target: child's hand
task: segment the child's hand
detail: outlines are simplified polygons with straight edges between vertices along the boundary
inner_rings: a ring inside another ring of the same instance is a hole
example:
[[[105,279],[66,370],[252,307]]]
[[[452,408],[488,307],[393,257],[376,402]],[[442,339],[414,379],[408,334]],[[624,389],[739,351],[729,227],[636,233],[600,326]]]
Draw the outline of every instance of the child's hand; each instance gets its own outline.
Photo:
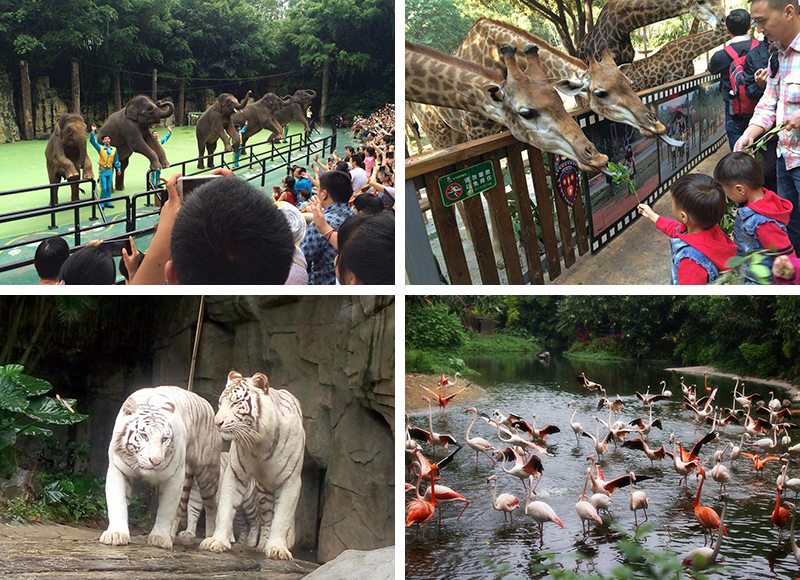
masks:
[[[323,212],[319,198],[317,195],[311,197],[307,206],[312,214],[314,218],[320,218],[324,220]]]
[[[774,277],[789,280],[794,280],[796,273],[794,266],[788,256],[779,256],[774,259],[772,270]]]
[[[168,132],[170,132],[171,134],[172,130],[172,127],[168,125],[167,128],[168,128]]]
[[[97,128],[96,124],[93,123],[91,126],[91,128],[92,132],[96,132]]]
[[[650,207],[645,204],[639,204],[637,207],[638,212],[645,217],[655,223],[658,219],[659,215],[654,212]]]

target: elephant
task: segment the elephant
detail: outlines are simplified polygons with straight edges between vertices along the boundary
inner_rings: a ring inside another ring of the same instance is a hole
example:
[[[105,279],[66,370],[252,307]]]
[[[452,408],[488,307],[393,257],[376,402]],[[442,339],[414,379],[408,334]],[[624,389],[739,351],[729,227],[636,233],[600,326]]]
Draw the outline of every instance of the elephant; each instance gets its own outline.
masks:
[[[218,139],[222,140],[225,151],[234,151],[239,148],[240,138],[231,120],[232,114],[245,108],[250,98],[251,91],[248,91],[243,101],[239,102],[234,95],[227,93],[220,94],[216,100],[203,114],[198,120],[196,127],[196,133],[198,148],[198,169],[204,169],[203,155],[213,155],[216,148]],[[208,161],[208,168],[214,168],[213,156]]]
[[[94,179],[91,162],[87,155],[87,141],[86,124],[81,114],[69,113],[60,116],[48,141],[45,152],[49,183],[53,184],[59,183],[63,177],[68,181],[78,181],[81,177],[81,170],[83,179]],[[58,201],[58,188],[54,186],[51,190],[51,205],[56,205]],[[71,185],[73,202],[79,200],[79,188],[77,183]]]
[[[110,115],[100,128],[97,137],[98,142],[102,143],[102,139],[107,135],[111,138],[111,145],[116,148],[119,158],[121,169],[116,178],[115,189],[120,191],[124,190],[124,173],[133,152],[139,153],[150,159],[150,170],[158,170],[169,167],[169,162],[161,145],[152,135],[150,128],[173,114],[174,107],[171,102],[160,100],[154,103],[147,95],[137,95],[130,100],[123,109]]]
[[[291,96],[287,105],[275,114],[275,117],[280,126],[282,127],[294,119],[300,122],[304,127],[304,131],[307,133],[311,130],[306,117],[306,111],[317,94],[314,90],[306,89],[300,89]],[[271,141],[284,138],[279,134],[275,132],[267,139]]]
[[[262,98],[248,105],[240,112],[232,116],[231,120],[234,125],[241,128],[247,120],[247,128],[242,135],[241,147],[245,146],[248,139],[263,129],[279,134],[282,140],[283,132],[282,126],[277,122],[275,117],[276,113],[291,104],[291,97],[280,98],[274,93],[266,93]]]

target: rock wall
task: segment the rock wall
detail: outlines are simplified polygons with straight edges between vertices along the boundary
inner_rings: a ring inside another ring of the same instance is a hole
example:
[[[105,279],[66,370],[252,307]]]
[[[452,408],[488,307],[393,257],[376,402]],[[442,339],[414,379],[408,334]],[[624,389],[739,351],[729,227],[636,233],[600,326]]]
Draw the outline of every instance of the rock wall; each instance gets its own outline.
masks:
[[[33,93],[34,123],[35,139],[41,139],[48,140],[60,116],[68,112],[68,106],[58,96],[56,91],[50,87],[49,77],[37,77],[34,82]]]
[[[303,489],[297,515],[297,543],[300,548],[317,549],[319,562],[327,562],[346,549],[369,550],[394,544],[394,454],[393,450],[395,349],[394,344],[394,296],[316,297],[275,296],[237,297],[207,296],[193,390],[207,397],[215,405],[229,371],[234,369],[248,376],[260,370],[268,375],[273,386],[290,390],[301,402],[307,436],[307,450],[303,476]],[[153,385],[170,384],[186,386],[196,323],[198,299],[185,298],[156,348],[153,364]]]
[[[0,143],[12,143],[20,140],[20,132],[17,123],[13,97],[14,93],[12,81],[6,70],[0,67]]]

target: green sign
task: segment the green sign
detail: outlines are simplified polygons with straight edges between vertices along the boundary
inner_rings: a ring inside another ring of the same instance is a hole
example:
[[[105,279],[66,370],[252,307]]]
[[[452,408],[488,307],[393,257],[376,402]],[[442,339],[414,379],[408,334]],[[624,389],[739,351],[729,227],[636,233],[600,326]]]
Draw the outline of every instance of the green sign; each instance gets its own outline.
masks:
[[[444,206],[448,207],[463,200],[495,187],[496,183],[492,161],[485,161],[478,164],[444,176],[439,178],[438,183]]]

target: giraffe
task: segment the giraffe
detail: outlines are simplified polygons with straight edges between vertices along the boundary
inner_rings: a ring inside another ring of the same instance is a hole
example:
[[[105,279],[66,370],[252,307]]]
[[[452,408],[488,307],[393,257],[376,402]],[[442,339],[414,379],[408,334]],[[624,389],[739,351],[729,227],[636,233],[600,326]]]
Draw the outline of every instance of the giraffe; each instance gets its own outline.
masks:
[[[406,100],[405,109],[405,120],[407,144],[407,148],[410,154],[412,143],[411,136],[413,135],[416,140],[418,154],[422,155],[423,149],[422,142],[418,127],[417,119],[411,107],[411,103]]]
[[[580,46],[579,52],[585,56],[589,53],[600,53],[601,43],[606,44],[611,51],[616,63],[632,63],[635,53],[630,37],[631,32],[646,25],[684,14],[690,13],[713,28],[725,30],[723,0],[609,0],[603,7],[593,29],[584,39]]]
[[[652,88],[690,76],[694,75],[694,67],[693,60],[702,53],[722,44],[728,39],[728,33],[715,29],[674,40],[664,45],[659,51],[644,59],[634,61],[630,66],[627,75],[634,91],[640,91]]]
[[[595,172],[605,169],[609,157],[599,153],[564,107],[555,90],[548,83],[539,63],[538,48],[534,45],[526,46],[527,67],[525,73],[520,69],[515,58],[516,48],[504,47],[501,51],[506,63],[506,73],[442,53],[426,46],[406,41],[405,48],[406,99],[415,102],[457,109],[479,114],[509,128],[516,139],[546,151],[560,154],[575,160],[583,171]]]

